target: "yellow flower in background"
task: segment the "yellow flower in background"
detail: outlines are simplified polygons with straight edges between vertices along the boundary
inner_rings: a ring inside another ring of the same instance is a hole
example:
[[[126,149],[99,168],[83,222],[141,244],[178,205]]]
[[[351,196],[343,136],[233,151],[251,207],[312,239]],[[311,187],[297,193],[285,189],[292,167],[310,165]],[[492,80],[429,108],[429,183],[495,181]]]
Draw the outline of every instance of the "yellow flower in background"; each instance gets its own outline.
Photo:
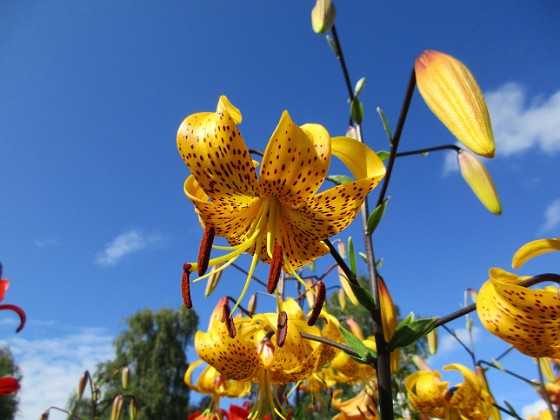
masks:
[[[232,246],[219,248],[226,250],[227,254],[209,261],[210,266],[222,263],[224,269],[243,253],[252,254],[253,258],[246,284],[247,286],[258,260],[269,263],[273,260],[274,249],[280,248],[279,258],[284,271],[294,274],[295,270],[329,252],[323,241],[342,231],[354,220],[366,196],[378,183],[385,173],[385,168],[375,153],[361,142],[345,137],[330,137],[325,128],[317,124],[296,125],[285,110],[265,150],[258,176],[248,149],[237,128],[242,114],[223,95],[218,102],[217,111],[193,114],[186,118],[179,127],[177,135],[178,150],[192,173],[186,180],[184,187],[187,197],[194,203],[203,227],[213,226],[216,236],[225,237]],[[336,155],[349,169],[357,180],[319,192],[329,168],[331,155]],[[191,264],[191,271],[198,270],[197,264]]]
[[[497,192],[492,179],[484,164],[471,153],[465,150],[461,150],[458,154],[459,167],[462,175],[465,180],[482,204],[492,213],[496,215],[500,215],[502,211],[500,201],[498,197]]]
[[[341,412],[332,418],[334,420],[354,420],[366,419],[370,420],[378,418],[377,407],[377,403],[374,397],[367,389],[363,389],[354,397],[348,400],[344,401],[337,397],[338,394],[342,392],[342,390],[336,390],[333,392],[332,407]]]
[[[441,380],[441,374],[437,371],[431,371],[421,370],[414,372],[406,378],[405,384],[410,402],[420,412],[436,418],[450,418],[484,420],[490,418],[499,420],[499,414],[492,410],[494,402],[485,385],[476,374],[461,364],[449,364],[442,369],[447,370],[458,370],[463,376],[464,382],[448,389],[449,382]]]
[[[183,379],[188,387],[197,392],[211,396],[210,404],[200,416],[200,418],[210,419],[215,418],[219,419],[223,417],[219,414],[220,398],[224,397],[235,398],[243,398],[251,391],[251,383],[232,380],[224,378],[216,369],[211,366],[207,365],[199,376],[194,384],[192,377],[194,370],[204,363],[201,359],[190,364]]]
[[[530,276],[522,277],[499,268],[493,268],[489,270],[490,278],[479,291],[477,301],[477,312],[482,323],[490,332],[511,344],[522,353],[534,357],[541,357],[560,358],[560,297],[558,287],[548,286],[538,289],[531,289],[518,285]],[[560,250],[560,238],[533,240],[520,248],[514,255],[512,265],[516,268],[521,266],[528,260],[543,253]]]
[[[452,133],[459,141],[476,154],[490,158],[494,156],[495,146],[489,114],[483,95],[474,78],[466,66],[456,59],[448,55],[437,51],[426,50],[416,60],[414,66],[417,84],[420,93],[428,106],[437,117]]]

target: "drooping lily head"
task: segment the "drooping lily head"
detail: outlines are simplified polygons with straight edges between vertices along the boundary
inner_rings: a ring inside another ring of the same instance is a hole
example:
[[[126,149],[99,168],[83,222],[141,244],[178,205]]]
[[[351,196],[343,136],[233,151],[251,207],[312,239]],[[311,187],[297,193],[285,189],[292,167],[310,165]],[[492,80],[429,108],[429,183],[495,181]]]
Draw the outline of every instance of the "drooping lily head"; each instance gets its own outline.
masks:
[[[466,367],[460,364],[453,364],[444,366],[443,370],[458,370],[463,376],[464,382],[449,388],[449,382],[441,380],[441,374],[437,371],[421,370],[414,372],[406,379],[405,384],[410,402],[420,412],[437,418],[477,419],[482,420],[499,418],[499,414],[493,409],[493,400],[485,385],[477,375]]]
[[[259,173],[238,128],[242,114],[223,95],[219,100],[216,112],[197,113],[186,118],[180,126],[177,135],[177,145],[182,158],[192,173],[185,181],[185,193],[195,206],[202,226],[213,236],[225,237],[231,246],[218,248],[228,251],[226,255],[208,260],[211,240],[206,241],[198,262],[191,264],[190,269],[204,275],[205,267],[223,263],[221,270],[231,264],[240,254],[247,253],[253,255],[248,282],[258,260],[280,266],[288,273],[295,274],[295,270],[329,252],[323,241],[342,231],[354,220],[366,196],[385,174],[385,168],[375,153],[362,143],[347,137],[330,137],[325,128],[317,124],[296,125],[285,110],[262,156]],[[333,153],[347,166],[355,177],[354,181],[318,192],[326,178]]]
[[[560,358],[560,296],[558,288],[553,286],[548,286],[538,289],[530,289],[519,284],[529,279],[529,276],[519,276],[499,268],[493,268],[489,270],[490,278],[480,289],[477,300],[477,312],[482,323],[491,333],[508,342],[521,352],[532,357],[543,357]],[[527,243],[514,254],[512,265],[518,268],[528,260],[543,253],[560,250],[560,241],[557,237],[552,239],[541,239]]]

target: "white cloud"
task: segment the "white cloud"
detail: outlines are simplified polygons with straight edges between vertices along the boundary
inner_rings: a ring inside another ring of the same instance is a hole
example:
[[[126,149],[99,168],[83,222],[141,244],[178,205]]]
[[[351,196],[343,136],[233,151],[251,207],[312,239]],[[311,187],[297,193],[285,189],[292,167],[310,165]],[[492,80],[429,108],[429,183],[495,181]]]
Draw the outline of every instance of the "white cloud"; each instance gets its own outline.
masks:
[[[547,408],[546,404],[541,398],[533,403],[525,406],[521,409],[521,412],[522,418],[528,418],[532,415],[538,415],[540,411],[548,409]]]
[[[105,245],[105,249],[97,255],[95,262],[99,265],[108,266],[115,265],[125,257],[133,253],[161,244],[164,238],[158,234],[145,234],[138,230],[132,229],[120,234],[111,241]]]
[[[533,97],[529,101],[522,86],[516,83],[507,83],[495,91],[486,93],[485,97],[491,117],[496,144],[496,154],[506,156],[520,153],[529,149],[536,149],[542,152],[549,153],[560,152],[560,90],[548,97]]]
[[[558,227],[560,227],[560,198],[551,203],[545,211],[544,215],[545,217],[545,221],[541,229],[542,232],[547,232],[557,230]]]
[[[449,334],[447,334],[443,337],[440,337],[438,348],[438,354],[441,354],[451,352],[459,348],[460,345],[456,338]],[[470,339],[469,334],[467,328],[461,328],[453,330],[457,337],[459,339],[465,344],[469,347]],[[478,327],[472,327],[472,339],[476,342],[480,336],[482,330]]]
[[[17,419],[36,419],[47,409],[53,405],[65,409],[70,394],[75,390],[81,374],[86,370],[94,371],[98,363],[106,360],[113,356],[112,343],[113,338],[101,329],[83,329],[77,333],[66,336],[31,340],[18,337],[11,338],[8,343],[14,355],[16,362],[22,370],[23,378],[18,394],[20,401]],[[60,420],[68,418],[62,413],[51,409],[49,420]]]

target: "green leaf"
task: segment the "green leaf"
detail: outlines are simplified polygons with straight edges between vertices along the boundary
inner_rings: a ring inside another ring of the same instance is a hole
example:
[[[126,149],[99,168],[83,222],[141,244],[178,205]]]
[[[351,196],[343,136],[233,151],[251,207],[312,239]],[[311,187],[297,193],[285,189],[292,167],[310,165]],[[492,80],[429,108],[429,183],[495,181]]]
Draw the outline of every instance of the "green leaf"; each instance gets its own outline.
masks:
[[[362,341],[349,331],[339,325],[339,329],[346,341],[346,345],[354,350],[359,357],[349,354],[353,359],[361,363],[370,364],[374,362],[377,356],[376,352],[366,346]]]
[[[386,207],[390,197],[387,197],[380,205],[375,208],[373,212],[369,216],[367,222],[367,234],[372,235],[382,219],[385,213]]]
[[[359,95],[363,88],[366,80],[365,77],[361,77],[363,78],[359,79],[355,86],[354,92],[354,96],[357,97]]]
[[[505,400],[503,401],[508,408],[512,415],[518,417],[516,418],[521,418],[512,405]]]
[[[393,138],[391,130],[387,120],[381,108],[377,107],[377,111],[381,119],[383,126],[384,129],[388,137],[390,143],[392,143]]]
[[[376,153],[380,160],[384,161],[388,159],[390,155],[390,153],[386,151],[381,150],[377,152]]]
[[[404,347],[413,343],[433,330],[438,319],[438,317],[429,318],[425,318],[414,320],[414,314],[412,313],[406,318],[400,322],[388,345],[389,352],[397,348]]]
[[[336,184],[337,185],[341,185],[349,182],[353,182],[354,181],[351,177],[343,175],[331,175],[326,178],[327,180],[332,182]]]
[[[360,285],[356,283],[349,281],[350,286],[359,303],[369,311],[372,312],[376,310],[375,300],[374,300],[372,295],[371,295],[370,291],[364,288]]]
[[[376,269],[378,269],[382,268],[383,262],[384,261],[383,258],[379,258],[376,263],[375,265]]]
[[[350,267],[349,267],[353,275],[356,276],[356,269],[357,271],[356,265],[356,261],[355,250],[354,250],[352,237],[348,237],[348,251],[349,261]]]
[[[505,371],[504,367],[495,359],[493,358],[491,359],[493,364],[496,368],[500,370]]]
[[[356,122],[357,124],[361,124],[361,123],[363,119],[364,109],[362,104],[359,99],[355,97],[351,102],[351,114],[352,120]]]

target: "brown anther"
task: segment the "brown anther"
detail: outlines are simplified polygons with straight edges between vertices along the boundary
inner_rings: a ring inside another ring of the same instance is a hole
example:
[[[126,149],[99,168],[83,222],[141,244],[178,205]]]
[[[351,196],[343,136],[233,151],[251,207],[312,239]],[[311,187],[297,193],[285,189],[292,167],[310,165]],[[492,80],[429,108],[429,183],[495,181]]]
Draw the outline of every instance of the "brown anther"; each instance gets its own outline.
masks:
[[[224,315],[224,319],[228,332],[228,336],[229,334],[230,338],[235,338],[236,334],[236,329],[235,324],[231,315],[231,310],[227,302],[228,301],[226,301],[223,306]]]
[[[281,311],[278,316],[277,323],[277,335],[276,333],[278,347],[282,347],[285,341],[287,336],[288,324],[288,316],[286,312],[285,311]]]
[[[291,410],[289,410],[286,416],[286,420],[291,420],[293,415],[293,411]]]
[[[208,268],[210,257],[212,247],[215,234],[215,229],[213,224],[206,225],[200,247],[197,264],[198,274],[200,276],[204,275]]]
[[[326,288],[323,282],[320,279],[317,284],[317,294],[314,307],[310,316],[307,321],[308,326],[314,326],[321,312],[326,296]]]
[[[267,285],[267,290],[269,293],[273,293],[277,287],[281,271],[282,263],[282,249],[281,244],[275,243],[272,255],[272,258],[270,266],[270,270]]]
[[[182,298],[185,306],[188,309],[192,308],[192,302],[190,294],[190,283],[189,279],[191,264],[185,263],[183,266],[183,273],[181,283]]]

